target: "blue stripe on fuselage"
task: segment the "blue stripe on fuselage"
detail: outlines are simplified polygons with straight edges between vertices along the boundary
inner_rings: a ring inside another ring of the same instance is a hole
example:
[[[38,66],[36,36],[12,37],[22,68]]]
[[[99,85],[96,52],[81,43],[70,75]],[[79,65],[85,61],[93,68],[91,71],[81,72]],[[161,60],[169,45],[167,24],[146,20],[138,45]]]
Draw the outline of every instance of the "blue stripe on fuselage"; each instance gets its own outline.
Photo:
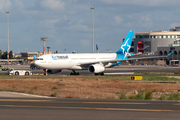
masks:
[[[127,56],[123,54],[117,54],[117,58],[115,59],[127,59]],[[116,64],[115,62],[112,66],[112,67],[115,66],[119,65],[121,62],[119,61],[118,60]]]

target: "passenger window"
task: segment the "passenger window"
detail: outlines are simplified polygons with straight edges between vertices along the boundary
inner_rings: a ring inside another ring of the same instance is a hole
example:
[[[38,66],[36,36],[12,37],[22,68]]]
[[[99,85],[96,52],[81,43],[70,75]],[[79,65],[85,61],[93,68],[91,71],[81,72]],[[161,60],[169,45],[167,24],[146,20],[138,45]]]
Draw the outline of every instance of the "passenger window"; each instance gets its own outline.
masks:
[[[43,58],[38,58],[35,60],[43,60]]]

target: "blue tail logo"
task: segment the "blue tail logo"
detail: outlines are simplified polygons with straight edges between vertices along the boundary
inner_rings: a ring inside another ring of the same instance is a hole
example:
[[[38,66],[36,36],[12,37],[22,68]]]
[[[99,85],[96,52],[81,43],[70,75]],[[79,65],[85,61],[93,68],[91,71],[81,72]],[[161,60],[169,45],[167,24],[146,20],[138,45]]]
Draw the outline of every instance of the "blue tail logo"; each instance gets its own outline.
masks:
[[[117,59],[127,59],[127,54],[129,53],[131,46],[133,35],[134,31],[130,30],[127,35],[120,49],[116,52],[117,54]]]
[[[128,56],[131,46],[132,40],[134,31],[130,30],[127,35],[121,47],[116,53],[117,54],[117,58],[115,59],[127,59],[127,54]],[[112,67],[120,64],[121,63],[119,60],[118,62],[113,64]]]
[[[34,59],[36,59],[36,55],[34,55]]]
[[[132,41],[134,31],[130,30],[132,31],[129,31],[121,47],[116,53],[119,54],[124,54],[129,53]]]
[[[128,44],[129,38],[128,38],[126,42],[124,42],[126,43],[122,45],[120,50],[121,50],[123,54],[129,53],[130,47],[132,47]]]

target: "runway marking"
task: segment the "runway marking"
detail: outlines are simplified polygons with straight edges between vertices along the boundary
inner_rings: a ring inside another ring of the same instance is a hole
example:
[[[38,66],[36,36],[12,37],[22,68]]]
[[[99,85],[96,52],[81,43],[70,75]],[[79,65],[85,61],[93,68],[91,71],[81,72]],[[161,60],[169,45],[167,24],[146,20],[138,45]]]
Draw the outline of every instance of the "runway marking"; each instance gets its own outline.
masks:
[[[103,73],[106,75],[124,75],[127,74],[125,75],[134,74],[134,72],[120,72],[118,73]]]
[[[140,103],[126,102],[75,102],[71,101],[73,102],[69,101],[54,101],[52,102],[61,103],[76,103],[89,104],[132,104],[143,105],[152,104],[150,103]]]
[[[180,105],[180,103],[176,103],[178,104],[172,104],[175,105]]]
[[[100,110],[115,111],[136,111],[151,112],[180,112],[180,111],[172,110],[160,110],[156,109],[158,110],[154,109],[135,109],[121,108],[96,108],[82,107],[61,107],[47,106],[25,106],[11,105],[0,105],[2,107],[14,107],[18,108],[22,107],[25,108],[23,107],[30,108],[34,108],[32,107],[37,108],[44,108],[59,109],[77,109],[92,110]]]

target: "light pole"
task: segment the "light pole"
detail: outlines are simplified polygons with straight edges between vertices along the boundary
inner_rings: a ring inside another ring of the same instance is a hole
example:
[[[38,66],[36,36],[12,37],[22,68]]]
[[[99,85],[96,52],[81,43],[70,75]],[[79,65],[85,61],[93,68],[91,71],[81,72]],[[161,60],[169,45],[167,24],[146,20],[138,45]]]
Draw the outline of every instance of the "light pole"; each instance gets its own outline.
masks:
[[[43,42],[43,54],[45,54],[45,41],[47,41],[47,37],[41,37],[41,39]]]
[[[9,11],[6,11],[7,15],[7,66],[9,63]]]
[[[94,53],[94,7],[91,7],[92,11],[92,53]]]

